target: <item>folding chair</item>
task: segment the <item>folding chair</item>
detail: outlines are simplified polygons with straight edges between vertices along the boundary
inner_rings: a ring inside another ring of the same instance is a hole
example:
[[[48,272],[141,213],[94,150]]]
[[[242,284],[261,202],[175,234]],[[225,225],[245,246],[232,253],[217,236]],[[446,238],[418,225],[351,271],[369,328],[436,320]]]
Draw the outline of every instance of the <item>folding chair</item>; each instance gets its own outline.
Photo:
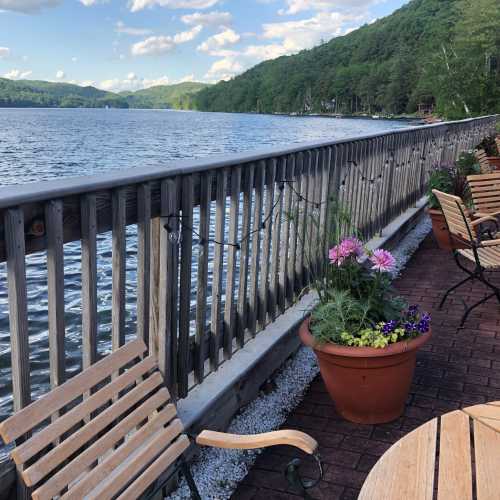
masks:
[[[466,309],[461,321],[462,327],[471,311],[491,298],[496,297],[500,304],[500,289],[489,281],[486,277],[485,272],[500,269],[500,239],[482,239],[482,235],[478,228],[482,223],[495,219],[490,214],[472,221],[461,198],[436,190],[432,191],[440,203],[451,237],[469,248],[454,250],[453,255],[458,267],[469,276],[454,285],[444,294],[439,307],[441,309],[450,293],[469,281],[477,279],[493,292]],[[474,270],[467,269],[460,261],[459,256],[463,257],[474,264]]]

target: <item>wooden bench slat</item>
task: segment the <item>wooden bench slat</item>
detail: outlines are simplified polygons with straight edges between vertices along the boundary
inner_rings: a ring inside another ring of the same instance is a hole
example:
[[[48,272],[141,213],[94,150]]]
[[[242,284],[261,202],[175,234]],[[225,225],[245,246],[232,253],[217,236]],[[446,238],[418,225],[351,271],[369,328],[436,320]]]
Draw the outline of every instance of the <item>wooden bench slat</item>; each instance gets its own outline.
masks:
[[[474,420],[474,442],[475,454],[476,478],[477,500],[491,500],[499,498],[498,485],[498,480],[500,468],[500,433],[491,429],[483,424],[478,420]]]
[[[184,446],[169,445],[178,433],[178,425],[163,428],[134,455],[128,459],[116,473],[111,475],[108,481],[98,485],[96,489],[89,493],[87,498],[99,500],[103,499],[112,498],[124,488],[128,486],[127,490],[118,498],[134,499],[156,479],[162,471],[166,470],[169,465],[169,460],[160,460],[164,455],[177,458],[189,445],[189,439],[184,435],[180,436],[180,441],[188,444]],[[156,463],[155,460],[159,460],[155,475],[150,472],[152,466],[147,466],[152,463]],[[135,490],[142,485],[143,487],[139,494],[133,494],[129,490]],[[138,476],[129,487],[128,484],[137,476]]]
[[[109,355],[93,365],[94,369],[90,371],[85,371],[75,376],[10,417],[0,424],[0,435],[7,444],[16,439],[46,419],[52,414],[91,388],[135,358],[142,355],[146,350],[146,345],[140,338],[127,344],[121,349]]]
[[[51,475],[47,482],[36,490],[40,498],[50,498],[56,495],[77,478],[95,461],[109,450],[157,409],[164,401],[164,393],[159,391],[116,425],[111,431],[106,433],[89,447],[55,474]],[[131,452],[142,444],[148,435],[148,429],[144,426],[132,436],[140,436],[133,441],[137,444],[132,448],[126,443],[118,447],[114,454],[126,446]],[[167,422],[175,417],[176,411],[174,404],[170,404],[165,408],[162,420],[168,417]],[[92,480],[94,469],[87,473],[81,481]],[[123,459],[119,462],[114,461],[118,466],[126,457],[122,451],[120,455]],[[73,498],[77,498],[74,491],[72,493]]]
[[[77,498],[82,498],[104,480],[129,456],[154,434],[172,420],[172,413],[171,409],[173,405],[169,405],[159,412],[145,425],[137,432],[130,437],[123,445],[118,448],[110,455],[106,457],[91,471],[69,490],[67,494],[63,495],[62,499]],[[175,419],[171,424],[172,432],[179,434],[183,431],[182,423],[179,419]]]
[[[129,392],[100,414],[45,455],[38,461],[23,472],[23,476],[27,485],[32,486],[36,484],[61,463],[68,458],[81,447],[86,444],[107,426],[156,388],[163,385],[163,380],[160,373],[157,372]],[[164,399],[165,404],[169,399],[169,395],[167,389],[161,389]]]
[[[120,376],[75,407],[60,417],[55,421],[37,433],[30,439],[24,443],[18,446],[12,451],[11,456],[18,465],[24,463],[45,447],[58,438],[91,413],[103,405],[113,397],[136,381],[136,380],[156,366],[156,360],[152,355],[140,363],[135,365]]]
[[[472,499],[472,472],[470,454],[470,444],[469,417],[461,411],[454,411],[441,417],[440,451],[439,460],[438,500],[456,500],[458,497],[461,500],[467,500]]]
[[[179,439],[160,455],[152,465],[137,479],[118,497],[118,500],[128,500],[132,498],[136,498],[165,470],[189,447],[190,443],[186,435],[182,435]]]

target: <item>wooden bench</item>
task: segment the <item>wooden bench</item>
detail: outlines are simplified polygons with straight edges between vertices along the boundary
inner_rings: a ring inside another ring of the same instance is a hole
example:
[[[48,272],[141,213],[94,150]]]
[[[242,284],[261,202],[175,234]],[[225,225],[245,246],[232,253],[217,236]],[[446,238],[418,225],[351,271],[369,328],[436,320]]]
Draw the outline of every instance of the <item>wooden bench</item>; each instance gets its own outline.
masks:
[[[34,499],[50,499],[56,497],[64,499],[134,499],[162,488],[167,470],[174,471],[181,466],[195,499],[199,496],[184,458],[184,454],[191,444],[166,387],[155,356],[147,354],[147,347],[141,339],[127,344],[38,399],[0,424],[0,434],[5,443],[18,442],[11,453],[21,477]],[[314,439],[299,431],[284,430],[253,436],[238,436],[204,430],[196,439],[197,444],[218,447],[248,449],[284,444],[295,446],[309,454],[316,454],[318,444]]]

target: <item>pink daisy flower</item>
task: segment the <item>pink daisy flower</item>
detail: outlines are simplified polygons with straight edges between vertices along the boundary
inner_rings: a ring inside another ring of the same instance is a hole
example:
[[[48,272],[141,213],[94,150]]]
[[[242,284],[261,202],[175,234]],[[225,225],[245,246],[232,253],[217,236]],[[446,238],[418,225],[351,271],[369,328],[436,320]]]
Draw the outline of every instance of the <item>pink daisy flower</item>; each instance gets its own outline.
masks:
[[[341,243],[341,252],[347,257],[352,255],[358,258],[362,256],[364,252],[363,246],[362,242],[358,239],[354,237],[344,239]]]
[[[343,262],[345,258],[341,250],[340,245],[336,245],[329,250],[329,255],[330,263],[333,264],[337,264],[338,266],[342,265]]]
[[[390,272],[394,270],[395,266],[395,259],[391,253],[385,250],[379,249],[374,251],[370,258],[371,263],[373,264],[372,269],[377,270],[381,272]]]

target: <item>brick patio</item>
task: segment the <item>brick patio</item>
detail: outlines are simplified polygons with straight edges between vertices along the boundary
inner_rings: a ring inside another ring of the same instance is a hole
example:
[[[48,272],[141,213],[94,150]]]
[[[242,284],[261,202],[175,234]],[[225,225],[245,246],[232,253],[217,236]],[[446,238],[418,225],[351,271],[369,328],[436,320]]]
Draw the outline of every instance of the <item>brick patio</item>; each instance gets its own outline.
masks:
[[[470,316],[464,328],[459,328],[459,323],[464,307],[462,299],[468,301],[477,300],[485,295],[484,286],[479,283],[462,287],[457,295],[450,297],[443,311],[438,311],[439,297],[446,287],[464,277],[450,255],[436,248],[432,236],[428,236],[409,263],[401,278],[396,281],[396,288],[412,303],[418,303],[432,314],[434,336],[418,355],[416,372],[404,415],[395,422],[375,426],[351,424],[338,416],[319,376],[313,382],[300,406],[289,417],[283,427],[302,430],[317,438],[325,465],[324,480],[309,493],[316,499],[356,499],[367,474],[378,459],[393,443],[410,431],[431,418],[464,406],[500,399],[500,308],[497,302],[492,300],[476,309]],[[275,447],[265,451],[259,458],[232,498],[239,500],[262,499],[299,499],[288,486],[282,471],[291,458],[302,454],[288,447]],[[312,473],[312,461],[306,460],[302,468],[307,475]]]

